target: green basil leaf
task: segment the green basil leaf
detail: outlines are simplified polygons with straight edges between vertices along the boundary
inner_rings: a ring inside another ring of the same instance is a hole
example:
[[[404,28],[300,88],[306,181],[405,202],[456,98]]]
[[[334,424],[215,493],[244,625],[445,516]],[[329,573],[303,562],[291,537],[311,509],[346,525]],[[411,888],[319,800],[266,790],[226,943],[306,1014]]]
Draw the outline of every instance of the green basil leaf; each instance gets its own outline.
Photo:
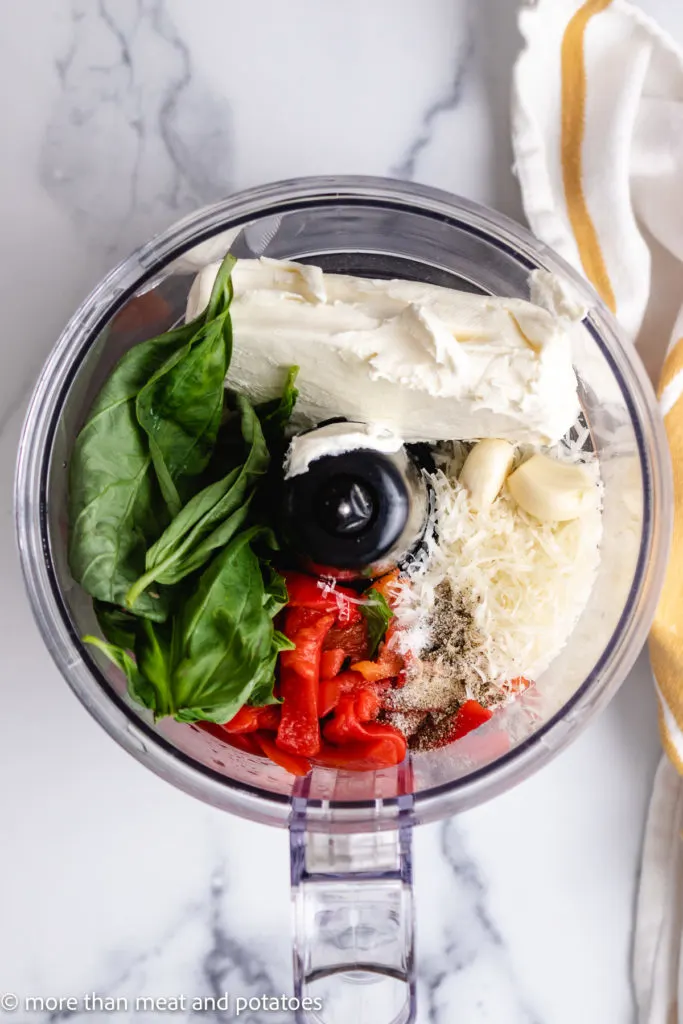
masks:
[[[260,527],[253,527],[238,536],[214,558],[199,580],[195,591],[178,614],[178,657],[173,680],[175,714],[179,721],[206,720],[216,722],[227,722],[249,698],[256,684],[263,685],[267,676],[275,667],[273,622],[265,607],[265,589],[259,560],[250,545],[262,531]]]
[[[259,707],[271,704],[280,704],[281,700],[274,695],[275,672],[278,656],[283,650],[291,650],[295,648],[295,644],[279,631],[274,630],[270,656],[263,662],[254,682],[248,702],[251,706]]]
[[[127,591],[144,570],[145,553],[149,545],[168,524],[168,512],[159,492],[145,435],[136,420],[135,405],[139,390],[170,356],[184,347],[197,329],[196,321],[136,346],[124,355],[101,390],[75,443],[70,462],[69,501],[69,565],[74,579],[93,597],[110,604],[123,605]],[[167,610],[165,595],[146,593],[136,603],[135,614],[159,620],[166,618]]]
[[[368,597],[368,603],[360,605],[360,609],[366,620],[368,633],[369,651],[369,658],[374,657],[381,642],[385,635],[390,622],[394,614],[383,595],[376,591],[370,591]]]
[[[124,649],[134,650],[139,623],[139,619],[130,612],[117,606],[107,604],[95,599],[93,605],[100,627],[106,639],[111,643]]]
[[[273,619],[287,604],[289,600],[285,579],[279,574],[264,560],[262,560],[262,569],[264,576],[264,588],[265,602],[264,606]]]
[[[82,637],[83,642],[92,645],[107,657],[126,675],[129,695],[136,702],[156,713],[157,709],[157,695],[153,687],[141,672],[132,656],[125,650],[114,644],[105,642],[101,638],[89,635]]]
[[[206,467],[211,457],[220,425],[224,399],[224,380],[231,353],[231,324],[227,313],[203,326],[183,350],[175,353],[139,392],[136,404],[138,422],[147,434],[149,449],[161,490],[171,515],[177,515],[182,506],[183,498],[181,493],[189,478],[198,476]]]
[[[147,571],[131,589],[126,602],[133,605],[141,593],[154,582],[169,585],[176,583],[205,564],[216,549],[225,546],[246,522],[253,490],[268,468],[269,456],[259,421],[250,404],[244,397],[238,396],[242,435],[249,448],[245,463],[222,479],[210,485],[193,497],[173,520],[167,529],[147,554],[146,563]]]
[[[261,422],[267,442],[271,445],[283,439],[285,429],[291,418],[295,404],[299,394],[298,389],[294,386],[299,370],[299,366],[294,366],[289,369],[282,397],[261,404],[255,409]]]
[[[238,259],[228,252],[223,260],[215,278],[207,309],[204,314],[207,321],[214,319],[228,310],[232,302],[234,295],[232,272]]]
[[[155,719],[174,714],[175,709],[173,699],[172,684],[174,654],[173,647],[173,636],[174,624],[158,624],[144,620],[138,635],[135,649],[137,668],[147,682],[152,686],[155,695],[153,708]]]
[[[224,382],[232,352],[232,331],[229,308],[233,293],[230,275],[236,261],[229,253],[221,264],[203,322],[182,350],[173,353],[140,390],[136,403],[137,420],[148,436],[149,449],[162,493],[171,515],[177,515],[188,495],[190,479],[202,473],[211,459],[221,421],[224,402]]]

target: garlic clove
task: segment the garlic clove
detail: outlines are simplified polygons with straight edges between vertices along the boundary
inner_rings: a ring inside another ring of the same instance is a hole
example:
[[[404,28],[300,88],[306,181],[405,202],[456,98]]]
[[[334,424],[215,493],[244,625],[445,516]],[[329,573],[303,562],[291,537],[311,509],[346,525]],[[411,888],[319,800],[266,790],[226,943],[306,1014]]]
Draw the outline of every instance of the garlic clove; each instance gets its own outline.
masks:
[[[565,521],[577,518],[594,505],[596,482],[588,471],[582,466],[565,463],[544,455],[536,454],[524,463],[510,475],[507,482],[508,490],[521,508],[541,521]]]
[[[479,510],[491,505],[500,492],[511,467],[515,451],[514,446],[507,441],[499,439],[485,439],[476,443],[468,455],[461,471],[459,481],[468,491],[472,505]]]

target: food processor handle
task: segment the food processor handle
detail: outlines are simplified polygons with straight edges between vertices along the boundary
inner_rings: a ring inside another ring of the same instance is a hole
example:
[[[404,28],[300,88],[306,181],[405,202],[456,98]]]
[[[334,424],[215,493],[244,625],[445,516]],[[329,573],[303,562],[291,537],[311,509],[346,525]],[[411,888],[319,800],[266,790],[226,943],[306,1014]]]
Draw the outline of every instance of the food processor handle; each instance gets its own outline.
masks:
[[[296,1013],[297,1024],[411,1024],[416,1016],[414,957],[414,917],[412,879],[412,796],[399,797],[389,819],[380,800],[375,803],[384,809],[384,818],[374,811],[370,831],[344,830],[343,820],[309,820],[307,798],[294,796],[290,824],[291,875],[294,918],[294,994],[300,1005]]]

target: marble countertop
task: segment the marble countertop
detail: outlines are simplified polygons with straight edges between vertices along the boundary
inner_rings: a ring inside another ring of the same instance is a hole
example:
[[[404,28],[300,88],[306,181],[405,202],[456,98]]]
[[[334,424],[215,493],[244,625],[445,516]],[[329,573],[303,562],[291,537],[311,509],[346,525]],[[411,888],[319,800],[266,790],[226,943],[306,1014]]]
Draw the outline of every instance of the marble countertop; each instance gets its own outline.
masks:
[[[522,218],[508,135],[509,79],[518,44],[515,0],[345,0],[345,4],[232,0],[38,0],[4,5],[0,66],[5,140],[0,168],[3,337],[0,382],[0,537],[3,656],[0,776],[0,991],[25,996],[142,995],[291,992],[287,835],[219,813],[173,790],[116,747],[74,699],[43,647],[24,596],[13,533],[11,487],[19,432],[30,386],[68,315],[114,260],[191,209],[226,193],[277,178],[319,173],[394,175],[440,186]],[[415,841],[420,1024],[628,1024],[635,1019],[629,977],[630,932],[645,811],[659,750],[654,699],[644,655],[617,697],[565,754],[513,792],[455,819],[418,830]],[[669,0],[642,0],[683,43],[683,12]],[[60,1020],[60,1016],[19,1011],[1,1020]],[[123,1024],[160,1018],[119,1012],[113,1019]],[[112,1015],[78,1012],[75,1019],[110,1020]],[[264,1023],[285,1018],[258,1014],[240,1018]]]

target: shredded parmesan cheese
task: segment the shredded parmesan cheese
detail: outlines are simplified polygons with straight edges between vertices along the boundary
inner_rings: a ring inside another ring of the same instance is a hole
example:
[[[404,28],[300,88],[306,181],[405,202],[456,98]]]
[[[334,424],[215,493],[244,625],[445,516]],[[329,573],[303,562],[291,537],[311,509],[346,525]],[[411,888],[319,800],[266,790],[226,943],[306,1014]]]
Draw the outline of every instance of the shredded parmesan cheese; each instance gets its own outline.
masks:
[[[600,487],[595,488],[595,505],[578,519],[560,523],[540,522],[520,509],[506,490],[487,509],[475,510],[469,503],[467,491],[457,482],[456,475],[466,453],[465,445],[453,445],[448,457],[430,478],[434,493],[434,531],[410,568],[397,596],[396,614],[398,627],[394,641],[403,653],[419,654],[429,642],[437,589],[444,580],[472,601],[475,624],[483,636],[488,679],[505,690],[505,683],[520,676],[536,680],[564,647],[588,601],[597,574],[602,527]],[[587,461],[581,437],[561,453],[570,461],[581,461],[597,475],[597,461]]]

